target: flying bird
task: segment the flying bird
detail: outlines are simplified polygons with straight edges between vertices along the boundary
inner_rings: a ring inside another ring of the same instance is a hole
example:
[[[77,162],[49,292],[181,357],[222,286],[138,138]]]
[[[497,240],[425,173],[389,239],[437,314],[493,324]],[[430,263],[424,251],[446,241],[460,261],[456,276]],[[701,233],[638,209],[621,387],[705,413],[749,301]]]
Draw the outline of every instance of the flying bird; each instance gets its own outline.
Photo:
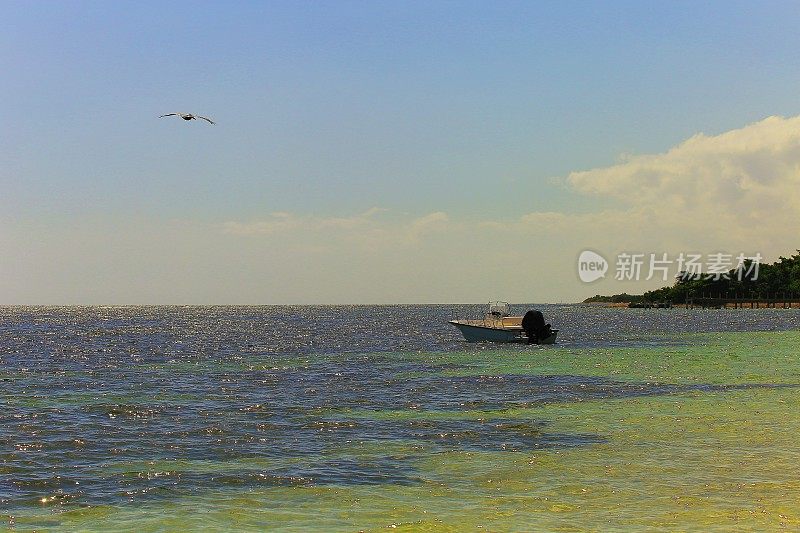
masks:
[[[178,116],[186,121],[200,119],[207,121],[211,124],[215,124],[216,123],[209,118],[197,115],[198,116],[188,113],[168,113],[170,114],[161,115],[159,118],[170,116]]]

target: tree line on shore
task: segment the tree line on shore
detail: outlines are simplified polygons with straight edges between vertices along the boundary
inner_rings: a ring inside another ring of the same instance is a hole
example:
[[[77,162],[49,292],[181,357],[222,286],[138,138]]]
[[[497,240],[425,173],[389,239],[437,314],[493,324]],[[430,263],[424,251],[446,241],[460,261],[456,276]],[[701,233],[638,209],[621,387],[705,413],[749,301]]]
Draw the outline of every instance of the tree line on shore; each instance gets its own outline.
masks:
[[[797,253],[789,257],[781,257],[772,264],[754,264],[750,259],[726,273],[712,275],[692,272],[681,272],[673,285],[635,295],[624,293],[608,296],[598,295],[585,299],[584,303],[641,303],[645,302],[652,303],[661,302],[682,303],[693,297],[713,297],[750,299],[755,298],[771,298],[793,296],[800,296],[800,249]]]

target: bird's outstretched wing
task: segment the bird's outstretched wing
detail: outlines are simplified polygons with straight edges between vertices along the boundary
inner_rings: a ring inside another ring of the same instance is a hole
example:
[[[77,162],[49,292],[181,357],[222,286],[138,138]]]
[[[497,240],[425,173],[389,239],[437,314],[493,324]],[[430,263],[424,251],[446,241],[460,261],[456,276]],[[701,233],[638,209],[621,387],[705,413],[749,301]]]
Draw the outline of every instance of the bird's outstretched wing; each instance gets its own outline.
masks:
[[[171,113],[163,115],[162,115],[158,118],[161,118],[169,116],[177,116],[181,114],[179,113]]]
[[[199,115],[195,117],[198,118],[205,120],[210,123],[213,124],[215,124],[215,122],[210,119],[206,117],[200,116]]]

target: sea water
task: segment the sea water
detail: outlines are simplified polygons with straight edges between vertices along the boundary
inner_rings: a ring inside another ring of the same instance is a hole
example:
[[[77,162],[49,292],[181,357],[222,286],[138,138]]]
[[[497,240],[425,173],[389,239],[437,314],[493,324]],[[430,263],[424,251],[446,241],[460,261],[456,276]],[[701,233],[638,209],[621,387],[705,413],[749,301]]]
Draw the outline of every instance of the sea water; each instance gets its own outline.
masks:
[[[800,518],[800,310],[636,310],[573,306],[538,306],[560,334],[556,346],[466,344],[447,319],[481,314],[480,306],[325,306],[317,307],[0,307],[0,530],[75,531],[279,530],[290,531],[464,531],[797,530]]]

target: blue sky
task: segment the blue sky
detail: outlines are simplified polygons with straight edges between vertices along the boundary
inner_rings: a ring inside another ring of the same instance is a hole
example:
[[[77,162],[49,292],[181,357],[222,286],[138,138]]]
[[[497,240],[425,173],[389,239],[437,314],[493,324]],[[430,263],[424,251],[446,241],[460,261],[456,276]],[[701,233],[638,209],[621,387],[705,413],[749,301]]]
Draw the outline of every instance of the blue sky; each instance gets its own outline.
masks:
[[[485,223],[512,224],[531,213],[554,212],[575,216],[631,208],[625,196],[578,191],[568,177],[575,172],[612,167],[631,155],[664,153],[696,134],[720,135],[775,116],[798,115],[798,5],[790,2],[494,2],[221,2],[215,3],[3,2],[0,20],[0,119],[4,128],[0,140],[0,239],[13,258],[0,263],[0,303],[274,303],[513,300],[571,300],[597,292],[578,283],[571,260],[584,244],[577,234],[552,242],[536,234],[515,241],[515,246],[546,249],[562,262],[552,283],[523,286],[481,281],[502,275],[503,263],[475,261],[458,253],[474,245],[475,234],[464,228]],[[448,221],[448,248],[423,239],[404,248],[402,262],[385,250],[363,250],[361,221],[351,237],[325,235],[326,220],[350,219],[369,212],[370,229],[397,236],[418,221]],[[673,239],[655,227],[630,244],[656,252],[669,242],[695,248],[743,246],[747,243]],[[275,213],[292,216],[291,232],[225,230],[275,220]],[[358,282],[366,274],[342,260],[360,256],[377,278],[395,280],[384,290]],[[214,117],[218,125],[156,118],[173,110]],[[271,262],[316,265],[297,280]],[[441,264],[457,272],[456,278],[407,271]],[[766,254],[790,253],[798,243],[776,240]],[[480,253],[505,255],[489,236]],[[321,248],[336,241],[336,255]],[[166,253],[174,254],[173,262],[160,263]],[[540,261],[535,255],[507,259]]]

